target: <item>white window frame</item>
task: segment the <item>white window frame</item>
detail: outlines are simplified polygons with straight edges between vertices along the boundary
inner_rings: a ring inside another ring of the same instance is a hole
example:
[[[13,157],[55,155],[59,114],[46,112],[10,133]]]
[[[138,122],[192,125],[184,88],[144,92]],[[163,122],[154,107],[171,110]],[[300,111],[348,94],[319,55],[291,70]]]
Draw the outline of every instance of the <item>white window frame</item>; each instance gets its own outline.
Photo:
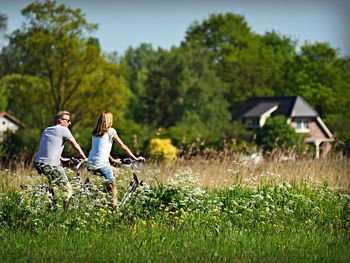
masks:
[[[295,126],[296,132],[304,133],[306,132],[310,132],[310,119],[306,118],[296,118],[295,121]]]

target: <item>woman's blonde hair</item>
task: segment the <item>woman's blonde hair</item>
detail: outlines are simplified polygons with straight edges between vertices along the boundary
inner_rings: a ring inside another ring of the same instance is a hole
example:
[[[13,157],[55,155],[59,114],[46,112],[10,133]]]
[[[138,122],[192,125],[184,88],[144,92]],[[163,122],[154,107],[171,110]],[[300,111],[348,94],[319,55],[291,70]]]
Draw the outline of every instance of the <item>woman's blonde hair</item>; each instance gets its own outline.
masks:
[[[108,130],[108,129],[112,127],[113,121],[113,115],[111,112],[107,112],[105,111],[100,114],[95,127],[92,133],[92,135],[97,136],[103,136]]]

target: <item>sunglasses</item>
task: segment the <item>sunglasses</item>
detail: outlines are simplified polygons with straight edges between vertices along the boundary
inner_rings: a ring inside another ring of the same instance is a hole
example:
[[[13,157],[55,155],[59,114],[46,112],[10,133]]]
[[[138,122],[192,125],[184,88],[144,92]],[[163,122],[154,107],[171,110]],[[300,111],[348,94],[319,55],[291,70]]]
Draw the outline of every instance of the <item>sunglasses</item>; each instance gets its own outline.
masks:
[[[60,119],[63,120],[64,120],[70,123],[71,123],[71,120],[70,119],[62,118]]]

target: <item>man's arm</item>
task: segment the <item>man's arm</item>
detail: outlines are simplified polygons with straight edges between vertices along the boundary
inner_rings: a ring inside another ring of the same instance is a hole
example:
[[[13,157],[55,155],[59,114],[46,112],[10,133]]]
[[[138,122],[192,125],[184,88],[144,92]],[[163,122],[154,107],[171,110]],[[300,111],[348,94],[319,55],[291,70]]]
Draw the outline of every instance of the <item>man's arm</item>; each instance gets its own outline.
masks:
[[[68,139],[68,141],[74,149],[78,155],[79,154],[85,161],[87,158],[86,156],[79,145],[74,138],[73,136],[72,138]]]

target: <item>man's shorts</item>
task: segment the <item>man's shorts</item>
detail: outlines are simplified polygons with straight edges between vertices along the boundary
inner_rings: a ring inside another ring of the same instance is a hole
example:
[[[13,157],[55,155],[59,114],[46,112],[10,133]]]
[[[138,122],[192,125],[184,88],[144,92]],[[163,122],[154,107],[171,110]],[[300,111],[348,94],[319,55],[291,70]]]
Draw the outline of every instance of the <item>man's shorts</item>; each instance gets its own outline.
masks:
[[[65,172],[63,167],[59,166],[53,166],[43,163],[34,163],[34,166],[38,172],[40,174],[44,175],[48,177],[49,183],[58,182],[56,183],[66,185],[69,183],[68,178]]]
[[[96,168],[92,166],[88,167],[88,170],[94,173],[95,174],[100,175],[104,177],[106,181],[104,182],[107,184],[113,183],[115,180],[115,178],[112,170],[111,167],[106,165],[107,166],[99,167],[101,168]]]

